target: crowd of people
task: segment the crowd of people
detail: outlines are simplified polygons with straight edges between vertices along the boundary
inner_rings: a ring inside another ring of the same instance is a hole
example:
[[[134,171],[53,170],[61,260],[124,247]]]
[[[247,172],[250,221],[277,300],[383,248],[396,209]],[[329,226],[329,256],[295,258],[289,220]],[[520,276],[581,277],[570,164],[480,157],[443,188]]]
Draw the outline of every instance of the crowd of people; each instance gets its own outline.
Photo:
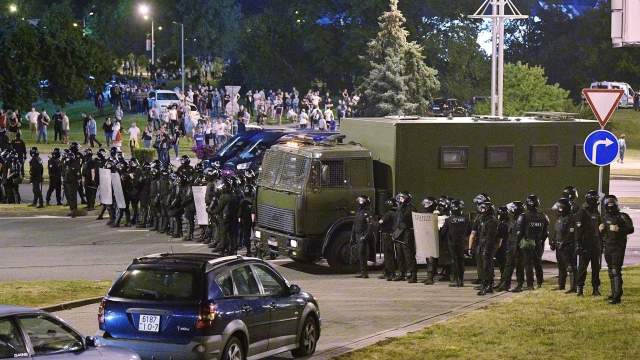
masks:
[[[547,237],[551,248],[556,254],[559,273],[557,289],[583,296],[588,266],[591,270],[592,296],[599,296],[601,259],[604,254],[611,283],[611,293],[608,299],[611,304],[620,303],[622,294],[622,268],[628,235],[635,231],[630,216],[620,210],[617,198],[613,195],[607,195],[601,200],[597,191],[587,191],[582,207],[577,205],[578,190],[568,185],[552,208],[556,216],[555,223],[550,227],[549,218],[540,210],[541,204],[538,196],[531,194],[523,201],[513,201],[496,209],[489,196],[481,192],[474,198],[475,212],[467,215],[463,201],[444,196],[439,198],[429,197],[423,200],[421,212],[445,217],[443,225],[439,230],[438,238],[440,251],[439,256],[426,259],[427,276],[423,284],[432,285],[438,273],[441,281],[449,281],[452,287],[464,287],[465,258],[474,257],[476,262],[478,296],[499,291],[521,292],[525,289],[534,290],[534,282],[539,289],[543,283],[542,257]],[[356,199],[358,207],[352,231],[352,244],[356,245],[361,278],[368,278],[367,265],[371,243],[379,230],[382,235],[384,258],[384,272],[379,278],[391,281],[406,281],[417,284],[416,247],[413,229],[412,213],[417,211],[408,192],[400,192],[386,204],[386,211],[377,222],[371,214],[369,197],[363,195]],[[494,281],[495,261],[499,267],[501,276],[497,287]],[[516,274],[517,285],[512,289],[511,283],[514,270]]]

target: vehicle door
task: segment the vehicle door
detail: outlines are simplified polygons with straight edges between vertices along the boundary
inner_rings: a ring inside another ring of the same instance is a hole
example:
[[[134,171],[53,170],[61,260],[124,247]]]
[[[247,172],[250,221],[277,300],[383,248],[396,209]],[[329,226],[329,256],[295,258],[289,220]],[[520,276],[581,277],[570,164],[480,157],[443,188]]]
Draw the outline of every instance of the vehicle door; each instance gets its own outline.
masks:
[[[0,359],[27,358],[30,356],[23,336],[14,319],[8,317],[6,318],[0,318]]]
[[[35,315],[24,315],[17,318],[19,325],[26,340],[27,346],[31,351],[34,358],[42,357],[48,360],[59,360],[68,359],[72,356],[77,359],[98,359],[100,354],[94,350],[85,351],[84,343],[81,335],[76,332],[66,325],[54,318],[44,314],[39,314]]]
[[[269,343],[269,350],[277,349],[289,345],[295,345],[301,313],[304,306],[304,301],[295,296],[291,296],[285,281],[270,268],[262,264],[253,264],[252,266],[255,274],[260,283],[261,290],[268,301],[271,313],[271,325],[269,331],[270,336]]]
[[[234,286],[234,293],[239,301],[238,318],[244,322],[249,332],[249,347],[248,356],[252,356],[267,351],[269,338],[270,306],[270,302],[261,293],[260,288],[250,265],[242,265],[231,270],[231,274]]]
[[[310,234],[319,234],[326,231],[326,225],[333,223],[336,219],[350,216],[355,208],[354,201],[355,198],[351,198],[346,169],[345,159],[331,159],[329,160],[314,160],[311,169],[310,181],[309,186],[311,191],[307,191],[306,212],[306,218],[315,220],[305,226],[305,230]],[[314,226],[323,226],[316,228]]]

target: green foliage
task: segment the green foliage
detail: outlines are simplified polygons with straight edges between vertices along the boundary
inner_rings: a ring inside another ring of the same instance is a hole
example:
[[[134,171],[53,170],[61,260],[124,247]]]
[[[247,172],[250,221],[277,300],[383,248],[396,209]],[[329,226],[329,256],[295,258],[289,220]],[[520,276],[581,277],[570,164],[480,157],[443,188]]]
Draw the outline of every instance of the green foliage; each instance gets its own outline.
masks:
[[[433,92],[438,90],[440,85],[436,77],[437,71],[425,65],[421,47],[416,43],[407,40],[408,33],[404,27],[405,19],[398,7],[398,0],[390,0],[390,11],[384,12],[379,19],[380,30],[375,38],[368,43],[367,57],[369,61],[370,71],[359,87],[364,96],[364,101],[367,115],[380,116],[400,114],[413,114],[426,112],[429,100]]]
[[[569,95],[569,91],[562,89],[558,84],[548,85],[548,79],[545,75],[545,70],[539,66],[530,66],[519,62],[515,64],[505,64],[504,87],[504,116],[519,116],[527,112],[554,111],[574,111],[575,109]],[[481,114],[490,114],[490,104],[487,102],[482,102],[476,108],[476,113]]]
[[[21,21],[16,21],[13,25],[5,24],[0,32],[0,97],[5,108],[26,110],[30,109],[31,105],[38,97],[38,84],[41,79],[42,67],[42,62],[37,55],[40,51],[39,33],[30,25]]]

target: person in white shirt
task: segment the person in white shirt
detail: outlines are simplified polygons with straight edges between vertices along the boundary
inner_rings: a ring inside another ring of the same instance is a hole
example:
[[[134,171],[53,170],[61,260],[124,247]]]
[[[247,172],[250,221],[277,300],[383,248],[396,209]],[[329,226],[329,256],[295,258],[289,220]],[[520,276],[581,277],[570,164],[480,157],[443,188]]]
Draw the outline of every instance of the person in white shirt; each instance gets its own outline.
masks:
[[[117,105],[119,106],[116,108],[114,116],[115,116],[116,121],[121,122],[124,116],[124,113],[121,107],[121,106]]]
[[[133,122],[128,130],[129,138],[129,143],[131,152],[133,155],[133,150],[139,147],[139,142],[140,130],[137,126],[135,122]]]
[[[214,128],[216,137],[216,146],[219,148],[226,142],[227,126],[226,122],[223,122],[221,118],[218,118]]]
[[[624,163],[624,159],[626,150],[627,149],[626,140],[626,136],[625,134],[621,134],[618,140],[619,153],[619,157],[618,161],[621,163]]]
[[[324,117],[321,117],[318,121],[318,129],[321,131],[326,131],[327,129],[327,122]]]
[[[29,111],[26,115],[27,120],[29,121],[29,124],[32,140],[37,130],[37,122],[38,116],[41,114],[33,107],[32,107],[30,113]]]
[[[65,112],[62,112],[62,125],[63,139],[63,143],[66,144],[68,143],[70,128],[70,122],[69,118]]]
[[[299,125],[301,129],[306,129],[308,125],[309,121],[309,117],[305,109],[302,109],[302,110],[299,116]]]
[[[293,108],[289,108],[289,109],[286,116],[287,120],[293,123],[294,123],[297,121],[298,117],[298,115]]]

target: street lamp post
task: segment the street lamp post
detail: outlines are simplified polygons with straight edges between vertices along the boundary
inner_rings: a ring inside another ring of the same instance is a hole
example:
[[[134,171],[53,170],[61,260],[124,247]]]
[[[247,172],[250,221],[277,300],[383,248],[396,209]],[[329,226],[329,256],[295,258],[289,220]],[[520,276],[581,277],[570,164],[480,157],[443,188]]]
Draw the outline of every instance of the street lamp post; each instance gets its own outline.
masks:
[[[179,25],[180,25],[181,29],[181,79],[182,91],[183,97],[185,94],[185,71],[184,50],[184,24],[173,21],[174,24]]]
[[[151,62],[152,68],[154,67],[155,63],[155,27],[154,20],[152,16],[150,16],[150,9],[149,5],[145,4],[140,4],[138,9],[140,14],[142,15],[145,20],[147,20],[151,17]]]

